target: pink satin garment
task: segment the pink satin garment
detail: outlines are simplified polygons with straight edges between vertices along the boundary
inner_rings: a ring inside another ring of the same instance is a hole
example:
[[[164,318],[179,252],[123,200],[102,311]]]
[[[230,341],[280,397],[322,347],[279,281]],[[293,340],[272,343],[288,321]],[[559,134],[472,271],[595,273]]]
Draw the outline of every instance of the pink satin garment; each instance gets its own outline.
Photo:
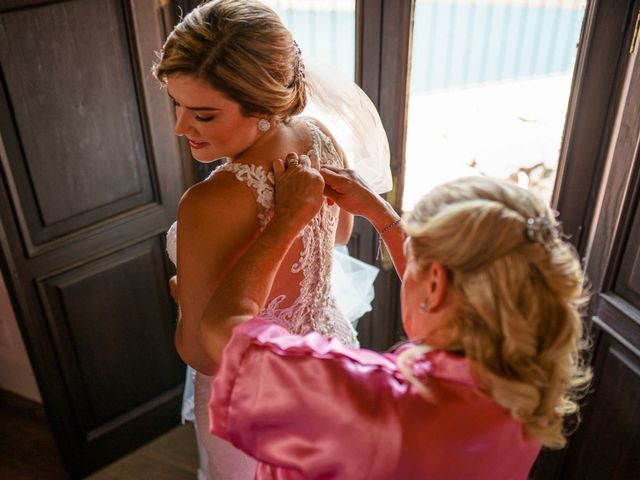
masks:
[[[260,461],[256,478],[261,479],[480,479],[526,479],[540,448],[539,443],[523,434],[522,425],[473,383],[467,359],[444,352],[429,352],[412,364],[413,374],[428,381],[431,398],[425,399],[398,371],[395,354],[378,354],[369,350],[347,348],[336,340],[328,341],[316,333],[295,337],[267,320],[256,318],[236,328],[214,379],[210,404],[211,432],[228,440]]]

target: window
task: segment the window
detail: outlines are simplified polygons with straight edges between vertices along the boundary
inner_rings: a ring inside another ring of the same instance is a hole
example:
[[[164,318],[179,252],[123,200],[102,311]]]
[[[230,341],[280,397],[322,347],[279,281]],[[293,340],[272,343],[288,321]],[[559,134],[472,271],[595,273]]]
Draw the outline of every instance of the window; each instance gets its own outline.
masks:
[[[355,78],[355,0],[262,0],[277,12],[283,22],[292,33],[303,53],[303,58],[314,59],[336,67],[349,78]]]
[[[549,201],[553,190],[578,40],[585,7],[584,0],[417,0],[415,7],[408,120],[403,210],[410,209],[420,196],[437,184],[465,175],[487,175],[510,179],[525,187],[535,190]]]

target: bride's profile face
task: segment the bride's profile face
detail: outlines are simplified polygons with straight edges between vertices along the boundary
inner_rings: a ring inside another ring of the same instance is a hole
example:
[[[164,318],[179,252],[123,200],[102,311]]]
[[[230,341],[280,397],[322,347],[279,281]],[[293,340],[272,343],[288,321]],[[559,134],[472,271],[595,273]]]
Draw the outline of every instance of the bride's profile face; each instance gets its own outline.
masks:
[[[227,97],[204,81],[192,76],[184,75],[172,75],[167,78],[166,84],[168,93],[174,102],[176,118],[175,133],[188,139],[193,157],[198,161],[207,162],[224,157],[234,158],[253,144],[261,134],[257,127],[258,118],[243,115],[239,104]]]

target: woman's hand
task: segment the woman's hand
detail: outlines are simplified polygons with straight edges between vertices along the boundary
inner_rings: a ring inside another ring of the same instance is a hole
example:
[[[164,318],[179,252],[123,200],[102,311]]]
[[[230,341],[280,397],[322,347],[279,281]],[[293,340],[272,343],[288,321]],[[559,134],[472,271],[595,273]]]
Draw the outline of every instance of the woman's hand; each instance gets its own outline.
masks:
[[[404,234],[399,224],[400,218],[391,205],[373,191],[365,181],[353,170],[327,166],[321,168],[320,172],[325,182],[324,194],[335,202],[343,209],[353,214],[366,218],[380,234],[380,239],[384,241],[390,254],[398,275],[402,278],[406,263],[403,250]]]
[[[372,217],[375,210],[373,207],[382,200],[354,170],[341,168],[330,166],[323,166],[320,171],[325,183],[324,194],[348,212],[368,218]]]
[[[284,160],[278,159],[272,164],[275,176],[275,217],[299,224],[301,229],[313,218],[320,208],[324,200],[324,181],[317,169],[317,163],[314,165],[309,157],[305,155],[299,156],[295,153],[289,153]]]

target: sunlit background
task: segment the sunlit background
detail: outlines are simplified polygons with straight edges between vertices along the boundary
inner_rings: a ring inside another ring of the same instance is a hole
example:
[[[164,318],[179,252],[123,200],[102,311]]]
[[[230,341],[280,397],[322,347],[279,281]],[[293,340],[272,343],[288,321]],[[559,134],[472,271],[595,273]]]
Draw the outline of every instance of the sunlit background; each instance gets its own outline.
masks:
[[[340,71],[349,78],[355,78],[355,41],[356,37],[355,0],[261,0],[274,9],[291,32],[302,51],[304,57],[311,58],[336,67]]]
[[[578,41],[586,4],[585,0],[417,0],[414,15],[404,187],[403,209],[410,209],[420,196],[435,185],[460,176],[473,175],[488,175],[506,178],[540,193],[549,201],[553,190]],[[355,0],[264,0],[277,11],[302,48],[304,56],[318,59],[335,66],[353,79],[355,66]]]
[[[577,47],[585,6],[583,0],[523,0],[445,1],[417,0],[415,9],[403,209],[409,209],[426,190],[440,183],[460,176],[482,174],[511,179],[521,185],[537,191],[550,201],[556,174],[560,147]]]

